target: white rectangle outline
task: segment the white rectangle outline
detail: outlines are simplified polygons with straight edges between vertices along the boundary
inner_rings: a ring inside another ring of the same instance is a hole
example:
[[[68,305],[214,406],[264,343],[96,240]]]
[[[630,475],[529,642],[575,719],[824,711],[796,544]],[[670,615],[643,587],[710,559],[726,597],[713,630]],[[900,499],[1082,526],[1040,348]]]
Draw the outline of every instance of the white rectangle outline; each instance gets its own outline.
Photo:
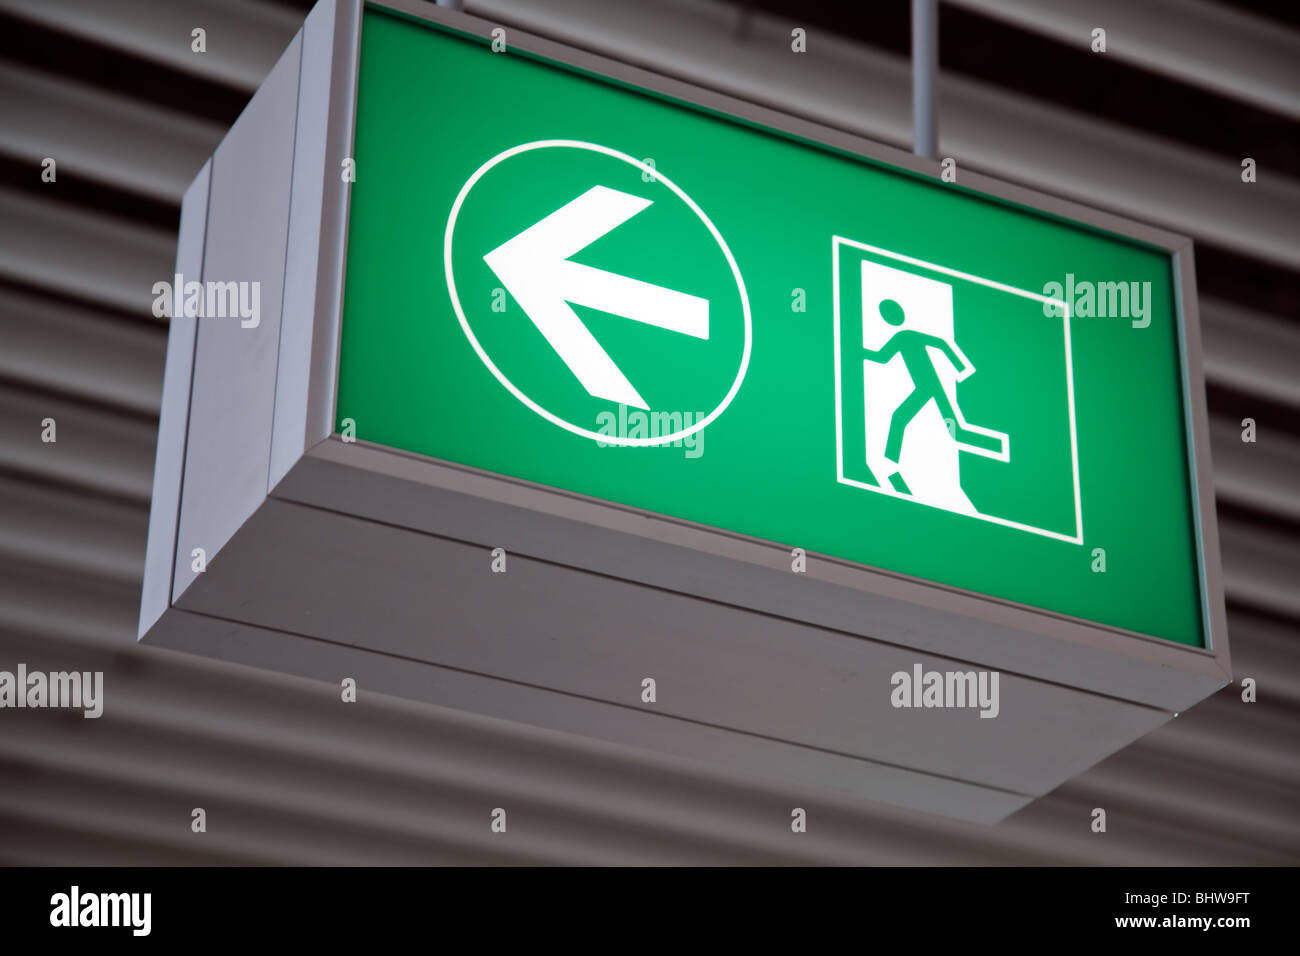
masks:
[[[1083,530],[1071,342],[1069,305],[1062,300],[1016,288],[1008,285],[835,235],[832,235],[832,261],[836,426],[837,482],[919,504],[949,513],[978,519],[1078,545],[1083,545]],[[1076,521],[1076,534],[1072,536],[982,513],[972,515],[948,510],[888,489],[847,478],[844,473],[843,429],[842,416],[841,333],[839,259],[839,244],[848,246],[1040,302],[1057,306],[1062,310],[1073,474],[1074,510]]]

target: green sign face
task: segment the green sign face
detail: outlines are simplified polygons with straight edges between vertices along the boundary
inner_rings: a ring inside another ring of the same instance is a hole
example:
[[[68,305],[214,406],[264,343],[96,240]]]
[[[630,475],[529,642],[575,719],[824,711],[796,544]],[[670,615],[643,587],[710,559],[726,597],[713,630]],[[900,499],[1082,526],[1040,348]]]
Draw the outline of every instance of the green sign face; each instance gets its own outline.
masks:
[[[369,9],[363,20],[338,407],[358,438],[1184,644],[1203,646],[1203,621],[1172,261],[1167,251],[620,84],[512,50],[494,53],[489,42]]]

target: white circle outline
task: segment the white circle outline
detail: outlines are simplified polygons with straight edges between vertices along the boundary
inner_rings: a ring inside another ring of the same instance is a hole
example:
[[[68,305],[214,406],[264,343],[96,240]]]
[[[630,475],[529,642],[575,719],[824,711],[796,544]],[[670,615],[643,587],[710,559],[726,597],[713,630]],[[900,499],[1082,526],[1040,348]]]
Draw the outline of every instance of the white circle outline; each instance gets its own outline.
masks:
[[[752,320],[747,292],[737,264],[723,237],[701,208],[679,187],[655,168],[619,151],[596,144],[573,140],[556,139],[530,142],[503,151],[482,164],[465,183],[454,201],[444,235],[444,268],[448,291],[461,328],[480,359],[497,380],[523,404],[550,422],[574,434],[594,439],[605,444],[632,447],[662,445],[687,437],[710,424],[726,409],[734,398],[746,375],[752,348]],[[531,399],[498,369],[471,330],[457,293],[452,266],[452,238],[455,225],[464,200],[477,181],[496,165],[516,155],[533,150],[553,147],[584,149],[619,159],[649,174],[667,186],[704,224],[722,251],[735,279],[740,297],[744,321],[745,341],[738,373],[727,394],[711,413],[688,428],[658,438],[628,438],[594,432],[575,425],[549,411]]]

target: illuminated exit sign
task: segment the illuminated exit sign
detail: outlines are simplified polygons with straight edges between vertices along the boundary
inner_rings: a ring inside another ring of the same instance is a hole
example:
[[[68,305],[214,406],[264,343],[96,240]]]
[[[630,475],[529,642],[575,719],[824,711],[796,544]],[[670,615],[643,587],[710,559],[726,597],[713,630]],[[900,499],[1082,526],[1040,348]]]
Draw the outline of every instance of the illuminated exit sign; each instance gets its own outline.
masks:
[[[1176,257],[1142,232],[1045,212],[969,187],[961,169],[954,184],[519,52],[494,52],[489,40],[372,11],[362,27],[355,157],[360,174],[352,185],[336,428],[365,440],[1165,640],[1203,646],[1206,624],[1183,317]]]
[[[140,633],[145,642],[267,668],[526,726],[558,744],[572,734],[737,775],[988,823],[998,821],[1208,696],[1229,679],[1189,241],[1165,232],[1005,184],[910,155],[417,0],[322,0],[184,198],[175,273],[206,284],[257,282],[262,309],[257,324],[179,313],[171,318]]]

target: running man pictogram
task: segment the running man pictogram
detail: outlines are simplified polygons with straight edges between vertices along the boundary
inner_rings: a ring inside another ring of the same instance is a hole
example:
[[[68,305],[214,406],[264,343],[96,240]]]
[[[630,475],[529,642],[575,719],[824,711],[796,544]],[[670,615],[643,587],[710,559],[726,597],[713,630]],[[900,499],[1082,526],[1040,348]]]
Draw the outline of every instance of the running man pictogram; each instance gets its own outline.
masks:
[[[936,349],[946,357],[962,380],[975,370],[954,345],[943,338],[913,329],[898,329],[879,350],[863,349],[867,360],[884,365],[896,355],[901,355],[914,389],[897,407],[891,418],[884,456],[894,464],[898,464],[907,427],[932,400],[948,425],[949,431],[956,443],[971,449],[1000,453],[1004,447],[1002,437],[970,429],[951,402],[936,372],[930,349]],[[896,300],[886,299],[879,304],[879,314],[884,321],[894,327],[902,326],[906,318],[903,308]]]
[[[837,236],[833,241],[835,320],[837,482],[870,492],[1080,545],[1082,514],[1075,425],[1069,320],[1042,322],[1043,295]]]

